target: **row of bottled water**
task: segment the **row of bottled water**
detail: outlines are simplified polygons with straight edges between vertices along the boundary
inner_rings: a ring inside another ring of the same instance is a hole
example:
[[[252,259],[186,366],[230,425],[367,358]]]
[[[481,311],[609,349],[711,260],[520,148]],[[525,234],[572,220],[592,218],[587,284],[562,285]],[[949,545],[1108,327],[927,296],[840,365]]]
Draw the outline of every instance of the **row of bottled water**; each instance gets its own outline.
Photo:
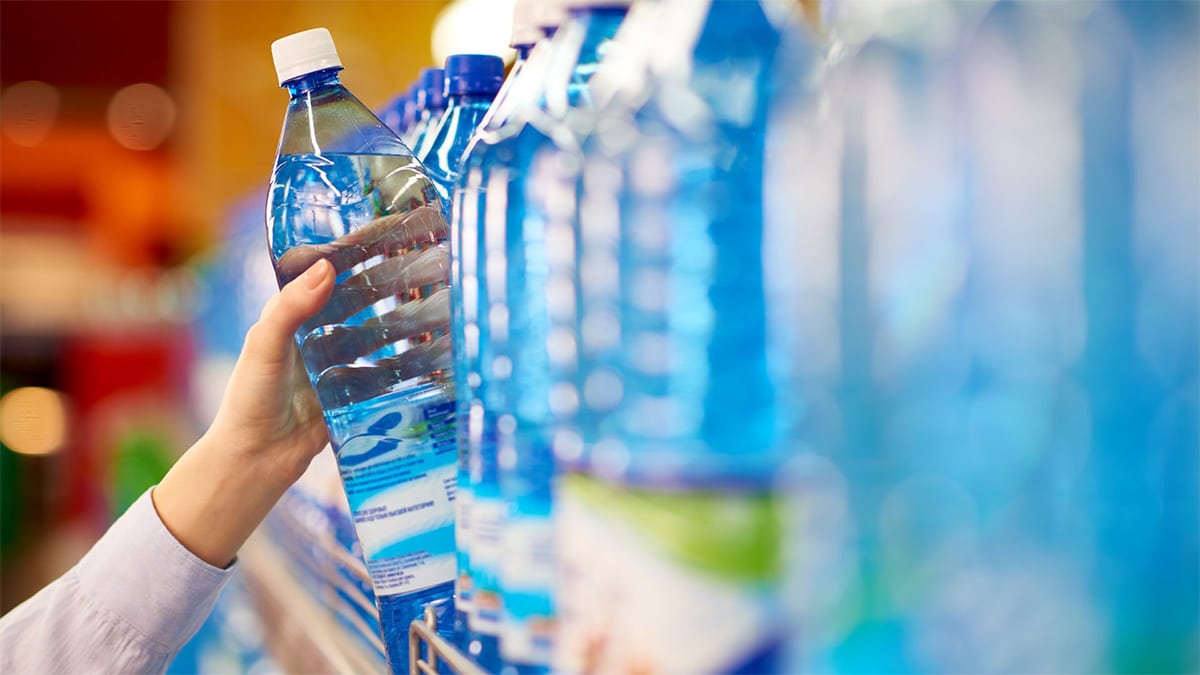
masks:
[[[322,257],[335,265],[338,283],[328,304],[296,337],[323,409],[394,671],[408,668],[407,625],[432,607],[443,633],[488,672],[667,672],[1196,670],[1200,557],[1197,541],[1200,159],[1197,5],[1187,2],[796,3],[767,0],[519,0],[513,21],[516,62],[505,79],[498,58],[460,54],[424,74],[415,94],[376,118],[339,81],[341,63],[324,28],[295,35],[273,44],[280,83],[291,94],[266,210],[270,257],[281,285]]]

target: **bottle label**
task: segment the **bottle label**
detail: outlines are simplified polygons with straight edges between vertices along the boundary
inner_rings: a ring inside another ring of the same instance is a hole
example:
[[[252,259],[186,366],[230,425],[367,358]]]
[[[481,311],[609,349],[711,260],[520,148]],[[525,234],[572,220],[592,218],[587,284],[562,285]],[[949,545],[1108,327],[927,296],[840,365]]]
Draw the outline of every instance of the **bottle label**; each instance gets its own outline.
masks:
[[[456,521],[457,573],[455,585],[455,594],[456,612],[470,612],[472,607],[473,590],[472,575],[470,566],[471,526],[471,514],[473,502],[473,494],[467,481],[460,470],[455,503],[456,507]]]
[[[338,463],[367,568],[377,595],[384,596],[409,593],[452,581],[455,577],[455,535],[454,526],[456,479],[453,400],[417,405],[379,406],[388,412],[368,426],[366,432],[338,444]]]
[[[472,525],[471,558],[473,590],[471,612],[468,619],[470,631],[498,636],[503,609],[500,592],[499,571],[501,556],[502,533],[505,523],[507,509],[504,501],[497,495],[488,494],[477,488],[471,510]]]
[[[505,661],[525,664],[550,665],[555,625],[553,601],[555,564],[553,523],[548,515],[519,514],[511,517],[504,530],[503,553],[500,572],[505,615],[501,635],[501,653]]]
[[[786,634],[782,595],[784,500],[764,490],[659,490],[606,483],[585,475],[565,475],[556,508],[560,563],[558,606],[559,627],[554,654],[554,670],[563,672],[778,672]]]

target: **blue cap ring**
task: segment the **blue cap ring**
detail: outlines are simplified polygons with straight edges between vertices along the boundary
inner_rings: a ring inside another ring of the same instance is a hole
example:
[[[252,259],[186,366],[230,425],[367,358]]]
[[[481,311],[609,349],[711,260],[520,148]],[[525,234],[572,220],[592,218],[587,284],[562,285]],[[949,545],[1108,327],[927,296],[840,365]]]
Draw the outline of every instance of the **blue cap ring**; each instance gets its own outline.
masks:
[[[439,68],[426,68],[421,71],[419,83],[420,92],[417,97],[419,102],[423,99],[425,110],[442,110],[445,106],[444,96],[445,76],[443,69]]]
[[[495,95],[502,85],[504,76],[504,65],[501,58],[493,55],[475,54],[457,54],[447,57],[445,64],[445,95],[449,96],[470,94]]]

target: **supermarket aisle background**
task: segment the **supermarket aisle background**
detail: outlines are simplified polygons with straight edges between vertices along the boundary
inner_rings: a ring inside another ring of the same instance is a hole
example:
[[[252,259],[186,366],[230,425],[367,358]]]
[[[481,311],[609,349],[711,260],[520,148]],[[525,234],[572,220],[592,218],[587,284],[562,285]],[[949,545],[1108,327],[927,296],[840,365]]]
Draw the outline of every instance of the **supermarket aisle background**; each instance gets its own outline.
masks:
[[[3,407],[2,506],[0,611],[7,611],[73,563],[115,514],[158,477],[198,433],[197,391],[213,386],[195,368],[197,347],[189,322],[203,308],[234,300],[208,294],[199,276],[216,252],[230,206],[265,184],[287,95],[277,88],[269,47],[274,38],[320,24],[337,34],[344,62],[354,65],[347,79],[368,105],[381,106],[433,61],[430,35],[447,1],[413,0],[405,2],[4,2],[0,7],[0,306],[0,392],[28,388]]]
[[[820,451],[807,457],[806,586],[797,591],[812,622],[801,658],[834,670],[867,672],[885,661],[921,671],[932,659],[952,670],[1021,670],[1024,663],[1098,664],[1096,670],[1176,672],[1198,663],[1195,327],[1178,317],[1195,316],[1197,206],[1196,29],[1172,42],[1146,38],[1171,20],[1126,4],[1083,23],[1075,52],[1061,30],[1030,30],[1027,44],[1007,33],[1035,3],[996,3],[984,41],[961,62],[903,39],[904,24],[868,26],[869,48],[847,55],[831,126],[794,130],[793,182],[773,186],[812,226],[775,263],[798,270],[805,335],[821,348],[807,352],[809,409]],[[261,197],[286,97],[276,86],[268,48],[272,39],[316,24],[330,27],[347,67],[346,82],[371,107],[382,105],[435,59],[435,26],[449,2],[0,2],[0,428],[0,614],[71,565],[116,513],[161,475],[203,426],[229,364],[201,359],[214,339],[192,325],[198,315],[227,317],[225,355],[237,350],[235,326],[248,310],[236,287],[212,285],[211,270],[231,219],[261,217]],[[205,672],[274,667],[256,648],[260,623],[241,590],[217,610],[216,630],[237,635],[246,649]],[[1138,251],[1123,249],[1131,223],[1140,228]],[[1141,393],[1164,412],[1124,405]],[[1141,389],[1109,387],[1114,372]],[[177,667],[184,673],[201,659],[185,653]],[[270,268],[257,248],[244,256]],[[294,654],[293,671],[314,660]]]

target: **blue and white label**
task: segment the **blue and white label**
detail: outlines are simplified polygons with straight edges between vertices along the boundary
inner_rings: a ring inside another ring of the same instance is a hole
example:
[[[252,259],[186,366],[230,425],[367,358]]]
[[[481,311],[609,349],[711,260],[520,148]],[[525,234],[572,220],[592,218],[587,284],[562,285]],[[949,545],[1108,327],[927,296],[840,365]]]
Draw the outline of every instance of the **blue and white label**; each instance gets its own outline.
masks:
[[[456,610],[460,612],[470,612],[473,606],[473,583],[470,560],[471,534],[471,514],[473,502],[473,494],[461,470],[458,477],[458,486],[455,503],[456,513],[457,576],[455,584]]]
[[[454,580],[456,567],[454,527],[456,483],[453,402],[440,402],[424,405],[380,406],[381,412],[363,432],[337,445],[338,464],[369,573],[378,596],[411,593]]]
[[[511,517],[504,530],[503,553],[500,571],[505,616],[501,636],[501,654],[506,662],[547,666],[551,661],[555,628],[553,597],[555,578],[554,528],[550,516],[531,516],[522,514]]]
[[[505,524],[507,508],[505,502],[497,496],[486,494],[477,489],[471,509],[472,527],[472,538],[470,551],[473,587],[472,606],[469,616],[469,626],[472,631],[489,635],[499,635],[503,608],[499,580],[499,570],[501,558],[502,532]]]

